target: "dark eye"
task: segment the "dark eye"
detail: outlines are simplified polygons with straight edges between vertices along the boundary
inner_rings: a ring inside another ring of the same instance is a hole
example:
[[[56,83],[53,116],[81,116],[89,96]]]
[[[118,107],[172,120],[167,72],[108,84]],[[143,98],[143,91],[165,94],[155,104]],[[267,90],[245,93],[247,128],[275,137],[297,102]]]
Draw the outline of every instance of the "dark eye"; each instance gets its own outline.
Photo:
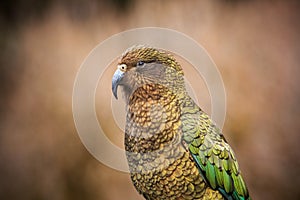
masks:
[[[144,64],[144,62],[142,61],[138,61],[137,64],[137,66],[143,66]]]

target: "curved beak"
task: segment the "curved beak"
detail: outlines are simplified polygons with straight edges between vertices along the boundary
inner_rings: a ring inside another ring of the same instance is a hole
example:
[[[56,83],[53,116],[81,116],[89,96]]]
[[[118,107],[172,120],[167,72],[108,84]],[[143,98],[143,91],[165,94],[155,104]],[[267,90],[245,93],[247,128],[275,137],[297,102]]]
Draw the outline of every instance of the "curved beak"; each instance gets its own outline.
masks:
[[[118,99],[117,95],[117,91],[119,84],[122,79],[124,75],[124,72],[119,69],[117,69],[114,74],[112,80],[112,91],[115,98]]]

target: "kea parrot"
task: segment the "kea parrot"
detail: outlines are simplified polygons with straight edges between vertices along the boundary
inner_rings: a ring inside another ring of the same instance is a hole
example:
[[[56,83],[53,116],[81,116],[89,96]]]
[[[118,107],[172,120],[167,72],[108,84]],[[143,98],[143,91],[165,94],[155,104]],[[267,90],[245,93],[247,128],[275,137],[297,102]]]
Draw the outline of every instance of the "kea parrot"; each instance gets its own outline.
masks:
[[[117,91],[120,85],[126,105],[126,122],[124,143],[131,179],[138,192],[147,200],[191,199],[212,200],[251,200],[234,153],[224,137],[221,131],[205,112],[198,106],[188,94],[185,86],[183,69],[170,52],[164,50],[143,45],[136,45],[126,50],[122,55],[112,79],[112,92],[116,99],[118,98]]]

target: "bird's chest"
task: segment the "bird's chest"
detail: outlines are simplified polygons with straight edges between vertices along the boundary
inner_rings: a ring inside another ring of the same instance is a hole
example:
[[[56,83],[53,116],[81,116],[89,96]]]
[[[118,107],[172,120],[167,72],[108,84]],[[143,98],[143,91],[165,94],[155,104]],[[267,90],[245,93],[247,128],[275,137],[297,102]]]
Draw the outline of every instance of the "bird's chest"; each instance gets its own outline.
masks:
[[[151,95],[147,94],[146,96],[143,96],[144,92],[139,91],[134,94],[132,98],[127,107],[126,126],[125,131],[125,147],[127,151],[134,152],[147,152],[156,150],[163,151],[163,148],[174,144],[174,140],[179,140],[181,136],[181,131],[180,110],[178,106],[179,103],[173,97],[169,99],[158,92]]]
[[[148,199],[195,199],[199,198],[203,195],[205,188],[205,184],[199,173],[199,172],[188,151],[181,144],[182,131],[180,117],[181,113],[178,100],[174,96],[170,95],[166,98],[158,93],[154,95],[147,93],[148,96],[144,96],[142,92],[136,92],[128,104],[127,113],[125,135],[125,149],[132,180],[136,189]]]
[[[156,158],[144,159],[148,156],[145,156],[142,158],[136,155],[127,155],[128,160],[131,172],[131,178],[136,189],[148,199],[196,199],[202,197],[205,191],[205,183],[199,173],[194,163],[191,159],[189,153],[181,149],[177,149],[176,156],[175,154],[168,157],[168,155],[161,156],[161,155]]]

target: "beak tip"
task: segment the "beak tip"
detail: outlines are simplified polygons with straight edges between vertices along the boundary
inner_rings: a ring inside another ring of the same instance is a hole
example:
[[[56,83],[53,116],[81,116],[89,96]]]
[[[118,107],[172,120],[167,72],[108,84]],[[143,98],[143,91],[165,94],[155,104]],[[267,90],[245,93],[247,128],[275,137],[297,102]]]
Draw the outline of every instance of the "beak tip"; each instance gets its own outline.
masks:
[[[118,93],[117,95],[118,85],[113,83],[112,86],[112,90],[113,96],[116,98],[114,99],[118,99]]]
[[[118,100],[118,97],[116,92],[113,92],[113,96],[116,97],[114,98]]]

